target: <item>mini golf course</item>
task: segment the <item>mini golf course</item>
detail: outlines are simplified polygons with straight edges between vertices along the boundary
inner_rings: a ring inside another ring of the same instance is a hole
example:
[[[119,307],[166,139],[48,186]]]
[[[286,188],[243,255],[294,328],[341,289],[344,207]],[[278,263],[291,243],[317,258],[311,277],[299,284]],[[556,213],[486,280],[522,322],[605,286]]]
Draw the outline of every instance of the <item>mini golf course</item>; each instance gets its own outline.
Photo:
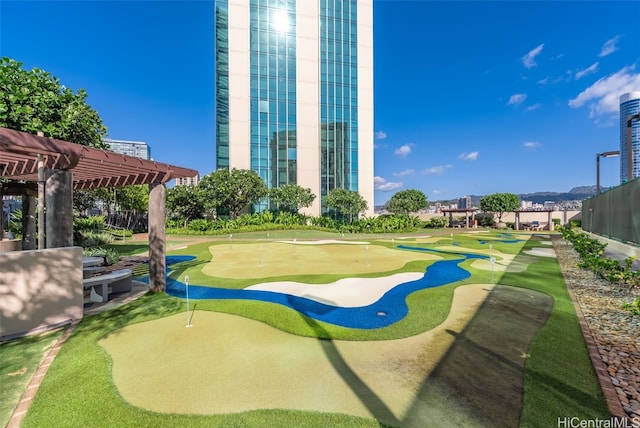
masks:
[[[548,322],[557,325],[554,309],[566,291],[550,292],[533,284],[544,280],[539,273],[556,265],[548,235],[463,234],[449,237],[416,237],[357,241],[295,241],[243,240],[213,241],[187,247],[168,255],[169,275],[166,293],[182,308],[140,323],[117,325],[95,341],[110,362],[108,373],[119,398],[148,418],[210,416],[210,426],[217,426],[214,418],[255,414],[276,416],[285,411],[314,420],[319,415],[344,415],[343,426],[361,426],[366,420],[390,426],[489,426],[514,427],[532,424],[530,413],[546,395],[524,393],[539,381],[526,366],[539,364],[529,348]],[[603,415],[602,396],[590,376],[578,410],[589,416]],[[583,349],[573,349],[576,364],[590,364]],[[557,420],[551,404],[549,421]],[[545,368],[534,371],[542,377]],[[540,418],[540,408],[532,413]]]

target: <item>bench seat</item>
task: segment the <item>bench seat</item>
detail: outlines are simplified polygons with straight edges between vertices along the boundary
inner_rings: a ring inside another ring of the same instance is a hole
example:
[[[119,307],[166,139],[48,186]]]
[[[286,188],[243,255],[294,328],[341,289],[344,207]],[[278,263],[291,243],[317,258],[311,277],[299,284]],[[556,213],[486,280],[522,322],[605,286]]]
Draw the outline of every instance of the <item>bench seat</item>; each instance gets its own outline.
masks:
[[[129,291],[132,289],[132,285],[131,281],[132,277],[132,273],[131,269],[120,269],[105,274],[94,276],[89,278],[83,279],[83,289],[91,289],[90,296],[91,301],[98,302],[106,302],[108,298],[110,288],[112,293],[117,293]]]

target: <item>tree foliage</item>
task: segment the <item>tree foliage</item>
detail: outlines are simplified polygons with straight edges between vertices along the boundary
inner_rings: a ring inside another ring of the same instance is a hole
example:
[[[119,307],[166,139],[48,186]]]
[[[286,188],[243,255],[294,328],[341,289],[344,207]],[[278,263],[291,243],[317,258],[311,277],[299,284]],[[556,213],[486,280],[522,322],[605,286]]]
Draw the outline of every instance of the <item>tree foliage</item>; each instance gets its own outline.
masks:
[[[34,134],[41,130],[46,136],[83,145],[104,149],[109,148],[102,140],[107,134],[106,128],[97,112],[86,103],[87,93],[83,88],[75,92],[61,84],[57,78],[42,70],[35,68],[29,71],[21,68],[23,64],[4,56],[0,61],[0,126]]]
[[[354,215],[357,216],[368,209],[367,201],[357,192],[344,189],[333,189],[328,194],[326,198],[326,206],[334,209],[345,216],[349,216],[350,221],[352,221]]]
[[[176,186],[167,190],[166,199],[166,209],[170,216],[180,218],[184,223],[184,227],[187,227],[188,222],[191,220],[202,218],[206,211],[205,194],[201,187],[197,186]]]
[[[129,211],[146,212],[148,211],[149,191],[149,186],[145,184],[141,185],[132,185],[114,188],[115,201],[118,208],[123,211]]]
[[[407,215],[418,211],[427,207],[428,205],[427,198],[423,192],[413,189],[407,189],[396,193],[392,196],[385,206],[385,209],[390,212],[397,215]]]
[[[497,193],[485,196],[480,201],[480,209],[483,211],[493,213],[497,216],[497,221],[501,222],[502,217],[505,212],[515,211],[520,205],[520,201],[517,195],[510,193]]]
[[[309,188],[304,188],[296,184],[287,184],[276,188],[272,188],[269,192],[269,196],[272,202],[276,203],[280,210],[294,212],[298,212],[300,208],[303,208],[311,206],[316,197]]]
[[[236,218],[244,208],[259,201],[269,193],[266,185],[257,173],[251,170],[240,170],[235,168],[231,170],[225,169],[220,169],[205,176],[199,184],[205,193],[208,206],[221,207],[225,207],[229,210],[229,214],[232,218]]]

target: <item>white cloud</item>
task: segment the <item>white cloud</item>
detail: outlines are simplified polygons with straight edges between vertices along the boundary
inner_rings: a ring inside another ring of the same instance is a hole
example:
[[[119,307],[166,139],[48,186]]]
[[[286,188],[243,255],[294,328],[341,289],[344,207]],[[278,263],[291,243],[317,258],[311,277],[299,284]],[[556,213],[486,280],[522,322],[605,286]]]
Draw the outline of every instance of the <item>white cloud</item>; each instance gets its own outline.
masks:
[[[542,145],[538,142],[534,141],[526,141],[525,143],[524,141],[522,145],[525,149],[530,150],[534,150],[541,146]]]
[[[395,173],[391,174],[395,177],[400,177],[412,175],[415,173],[414,169],[409,169]]]
[[[544,46],[544,44],[540,44],[540,45],[530,51],[525,55],[521,58],[522,64],[523,64],[525,68],[529,69],[534,67],[538,64],[535,61],[536,56],[538,56],[541,52]]]
[[[594,73],[598,70],[599,62],[596,62],[584,70],[580,70],[575,73],[575,79],[577,80],[585,76],[586,75]]]
[[[409,143],[402,146],[395,150],[394,154],[400,157],[404,157],[408,156],[411,153],[413,144]]]
[[[537,82],[538,84],[545,85],[549,82],[549,76],[545,77],[545,78],[538,81]]]
[[[578,108],[588,104],[590,111],[590,118],[597,120],[603,116],[616,115],[619,111],[619,98],[622,94],[636,90],[640,87],[640,73],[635,72],[635,66],[627,66],[612,74],[602,78],[581,92],[578,96],[573,99],[569,100],[568,105],[573,108]]]
[[[441,190],[433,190],[432,193],[436,195],[443,193]]]
[[[527,94],[515,94],[510,97],[510,98],[508,102],[508,105],[516,105],[520,104],[526,100],[527,96]]]
[[[541,106],[541,104],[539,103],[537,103],[527,107],[525,110],[526,111],[532,111],[540,108]]]
[[[374,189],[381,191],[392,191],[402,187],[404,183],[400,182],[387,182],[384,178],[379,176],[374,176]]]
[[[439,175],[443,174],[446,170],[452,168],[452,164],[446,164],[448,165],[443,165],[431,167],[423,170],[421,171],[423,175]]]
[[[377,131],[379,132],[375,132],[375,139],[386,139],[387,137],[387,133],[383,131]]]
[[[619,39],[620,39],[620,35],[617,35],[611,39],[607,40],[602,47],[599,56],[602,57],[609,55],[613,53],[619,49],[616,45]]]
[[[469,153],[462,153],[457,157],[460,159],[466,161],[474,161],[478,158],[479,152],[477,151]]]

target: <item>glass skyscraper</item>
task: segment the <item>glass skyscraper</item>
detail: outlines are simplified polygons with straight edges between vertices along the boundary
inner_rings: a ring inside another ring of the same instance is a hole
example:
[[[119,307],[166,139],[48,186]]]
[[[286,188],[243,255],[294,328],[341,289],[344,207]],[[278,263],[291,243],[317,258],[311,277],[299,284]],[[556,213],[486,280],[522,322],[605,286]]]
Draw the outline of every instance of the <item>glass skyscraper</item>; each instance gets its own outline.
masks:
[[[294,183],[309,189],[317,196],[314,206],[305,211],[309,214],[318,215],[327,211],[324,201],[330,190],[338,188],[356,191],[368,201],[370,214],[373,207],[373,0],[217,0],[215,8],[216,124],[216,168],[252,169],[257,172],[270,188]],[[267,209],[266,202],[257,209]]]
[[[640,177],[640,91],[635,91],[624,94],[620,98],[620,160],[621,164],[620,173],[621,183],[629,180],[629,171],[631,171],[631,178],[635,178]],[[630,135],[628,135],[628,123],[631,119]]]

